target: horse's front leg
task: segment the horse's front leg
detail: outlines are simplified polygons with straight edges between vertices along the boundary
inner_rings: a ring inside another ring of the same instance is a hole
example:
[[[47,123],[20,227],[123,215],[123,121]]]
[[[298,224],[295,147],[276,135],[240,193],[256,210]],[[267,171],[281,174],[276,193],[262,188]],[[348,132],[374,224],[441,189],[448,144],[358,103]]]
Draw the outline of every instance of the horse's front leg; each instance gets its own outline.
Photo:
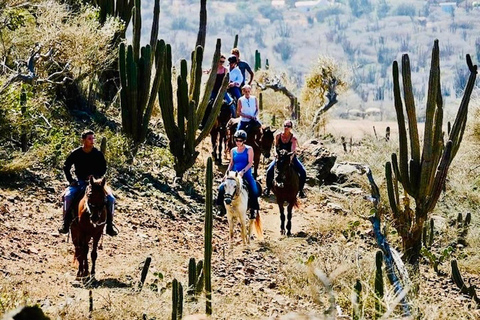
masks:
[[[293,203],[289,203],[287,209],[287,223],[286,227],[287,231],[287,236],[291,236],[291,229],[292,223],[291,223],[293,207]]]
[[[91,272],[90,274],[92,279],[93,277],[94,279],[96,271],[95,273],[96,262],[98,254],[97,252],[98,246],[99,241],[101,237],[101,234],[97,235],[96,235],[93,240],[91,256],[92,263]]]
[[[234,222],[233,218],[230,213],[227,213],[227,218],[229,226],[230,245],[230,248],[232,248],[233,244],[233,230]]]
[[[83,253],[83,260],[84,260],[82,273],[83,273],[82,277],[88,277],[89,273],[88,262],[88,258],[89,244],[88,246],[89,240],[87,240],[83,245],[83,249],[82,247]]]
[[[285,235],[285,217],[283,204],[278,203],[280,213],[281,225],[281,235]]]

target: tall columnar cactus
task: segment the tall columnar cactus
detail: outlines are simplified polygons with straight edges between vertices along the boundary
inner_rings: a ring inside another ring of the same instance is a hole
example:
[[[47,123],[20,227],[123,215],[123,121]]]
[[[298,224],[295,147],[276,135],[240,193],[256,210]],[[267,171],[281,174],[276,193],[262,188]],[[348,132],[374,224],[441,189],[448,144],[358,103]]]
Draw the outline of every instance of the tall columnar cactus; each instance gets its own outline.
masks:
[[[200,92],[202,72],[203,48],[198,45],[192,56],[193,58],[190,73],[187,72],[187,64],[186,60],[181,60],[180,72],[177,78],[177,103],[174,103],[174,98],[171,80],[172,76],[171,46],[167,45],[164,54],[163,75],[158,94],[161,111],[166,133],[169,140],[170,150],[175,159],[174,167],[177,177],[181,177],[194,163],[199,153],[196,148],[212,129],[220,110],[229,79],[228,75],[225,76],[221,88],[214,100],[212,110],[203,129],[197,135],[197,130],[205,112],[215,81],[216,73],[212,70],[216,70],[220,56],[221,42],[218,38],[215,52],[212,61],[211,72],[206,84],[202,99],[200,99]],[[175,104],[177,108],[176,112],[177,118],[175,121],[174,110]]]
[[[157,40],[159,16],[160,11],[159,6],[159,0],[155,0],[154,11],[151,34],[150,44],[140,48],[141,26],[141,21],[140,0],[135,0],[135,6],[133,12],[133,44],[126,47],[124,43],[121,44],[119,50],[119,71],[121,87],[120,92],[120,98],[122,114],[122,123],[123,131],[137,143],[143,142],[146,138],[148,127],[157,93],[160,86],[161,74],[165,49],[165,42]]]
[[[239,37],[237,33],[234,38],[233,48],[237,48],[238,47],[238,43]]]
[[[375,292],[375,318],[381,318],[383,311],[383,306],[382,301],[384,294],[384,283],[382,267],[383,261],[383,256],[382,251],[378,250],[376,254],[376,263],[375,282],[374,286]]]
[[[211,316],[212,312],[212,303],[211,268],[212,244],[213,211],[213,168],[212,159],[210,156],[207,161],[206,184],[206,204],[205,227],[205,232],[204,239],[205,237],[204,250],[204,276],[205,280],[206,302],[206,314]]]
[[[134,5],[134,0],[92,0],[91,2],[99,7],[100,9],[99,17],[102,24],[106,21],[108,16],[112,16],[117,17],[121,19],[125,22],[125,25],[128,25],[131,19],[132,9]]]
[[[255,63],[254,70],[257,71],[261,69],[261,55],[259,51],[257,49],[255,52]]]
[[[356,283],[354,286],[354,290],[352,298],[352,319],[357,320],[358,320],[362,318],[362,307],[361,294],[362,286],[360,280],[356,279]]]
[[[204,280],[203,271],[203,262],[204,261],[200,260],[196,264],[195,258],[190,258],[189,263],[189,280],[188,285],[187,294],[192,295],[197,295],[201,293],[203,289]]]
[[[390,205],[393,212],[395,226],[402,239],[405,261],[413,265],[417,265],[422,245],[422,232],[424,223],[435,206],[444,185],[449,167],[459,148],[465,128],[467,117],[469,100],[474,86],[477,72],[477,66],[472,64],[470,56],[466,56],[467,65],[470,71],[470,76],[453,127],[446,143],[444,144],[442,131],[443,111],[443,102],[441,93],[439,55],[438,40],[435,40],[433,48],[426,109],[426,116],[423,149],[421,153],[417,123],[415,105],[412,87],[409,57],[406,53],[402,58],[403,98],[409,127],[408,134],[405,124],[404,109],[400,90],[398,62],[393,63],[394,96],[399,132],[399,156],[397,161],[397,154],[392,154],[392,161],[386,163],[386,173],[387,187]],[[399,199],[398,181],[402,185],[404,192],[409,196],[404,197],[402,209]],[[411,208],[409,195],[415,202],[415,209]],[[410,151],[408,147],[408,139],[410,143]]]
[[[172,284],[172,320],[179,320],[183,318],[183,287],[181,283],[176,280],[178,279],[173,279]]]

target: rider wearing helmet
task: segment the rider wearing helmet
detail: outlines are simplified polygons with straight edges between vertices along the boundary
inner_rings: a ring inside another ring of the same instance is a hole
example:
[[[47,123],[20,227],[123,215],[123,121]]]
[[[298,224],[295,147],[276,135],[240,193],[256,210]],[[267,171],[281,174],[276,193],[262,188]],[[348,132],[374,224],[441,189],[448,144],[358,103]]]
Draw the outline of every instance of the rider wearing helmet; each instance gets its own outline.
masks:
[[[259,205],[258,201],[259,191],[255,180],[252,174],[253,159],[254,153],[252,147],[244,144],[247,138],[247,133],[242,130],[238,130],[234,135],[236,146],[231,151],[231,160],[227,169],[224,179],[227,177],[227,173],[232,170],[235,171],[248,182],[249,194],[250,219],[254,219],[256,216],[256,211],[259,210]],[[220,215],[225,215],[225,209],[223,201],[224,199],[224,187],[223,183],[219,187],[218,191],[217,205],[220,205]]]
[[[292,164],[299,176],[299,195],[302,199],[306,197],[303,190],[305,184],[306,178],[306,171],[303,165],[296,156],[297,139],[291,131],[293,124],[291,120],[286,120],[284,123],[284,127],[283,132],[276,135],[275,140],[275,148],[277,153],[281,150],[287,150],[288,152],[292,152]],[[276,161],[277,160],[273,160],[270,164],[267,170],[266,184],[266,188],[264,194],[266,196],[268,196],[272,187],[273,183],[274,175],[274,169]]]
[[[229,65],[229,79],[228,92],[237,100],[241,97],[241,93],[240,88],[241,84],[244,80],[241,72],[237,65],[238,60],[236,56],[235,55],[231,55],[228,59]]]

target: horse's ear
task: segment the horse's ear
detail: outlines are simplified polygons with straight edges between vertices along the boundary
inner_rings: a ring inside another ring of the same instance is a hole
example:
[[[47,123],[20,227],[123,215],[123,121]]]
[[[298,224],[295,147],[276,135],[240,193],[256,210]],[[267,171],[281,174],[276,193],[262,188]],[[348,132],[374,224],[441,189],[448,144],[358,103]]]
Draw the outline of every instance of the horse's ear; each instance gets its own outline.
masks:
[[[238,177],[238,171],[235,172],[235,177]]]
[[[101,186],[104,187],[106,183],[106,179],[104,176],[101,181]]]
[[[92,174],[89,178],[89,182],[91,186],[92,185],[94,184],[94,180]]]

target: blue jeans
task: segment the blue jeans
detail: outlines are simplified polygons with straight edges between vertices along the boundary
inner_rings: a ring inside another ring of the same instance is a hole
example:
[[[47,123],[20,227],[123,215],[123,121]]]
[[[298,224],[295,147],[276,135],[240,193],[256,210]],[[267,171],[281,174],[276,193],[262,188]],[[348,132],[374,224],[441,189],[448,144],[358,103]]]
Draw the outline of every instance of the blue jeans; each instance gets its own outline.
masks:
[[[293,159],[292,164],[299,176],[299,191],[302,191],[304,187],[306,180],[306,172],[305,168],[301,162],[300,162],[296,156]],[[266,186],[268,190],[272,190],[271,189],[273,185],[274,173],[274,168],[277,160],[273,160],[269,165],[267,169],[266,182]]]
[[[64,199],[63,210],[64,214],[69,212],[71,209],[76,196],[83,190],[85,189],[88,183],[85,181],[79,181],[77,186],[69,186],[66,190],[64,195]],[[112,193],[109,192],[107,195],[107,212],[113,217],[114,210],[115,198]]]

